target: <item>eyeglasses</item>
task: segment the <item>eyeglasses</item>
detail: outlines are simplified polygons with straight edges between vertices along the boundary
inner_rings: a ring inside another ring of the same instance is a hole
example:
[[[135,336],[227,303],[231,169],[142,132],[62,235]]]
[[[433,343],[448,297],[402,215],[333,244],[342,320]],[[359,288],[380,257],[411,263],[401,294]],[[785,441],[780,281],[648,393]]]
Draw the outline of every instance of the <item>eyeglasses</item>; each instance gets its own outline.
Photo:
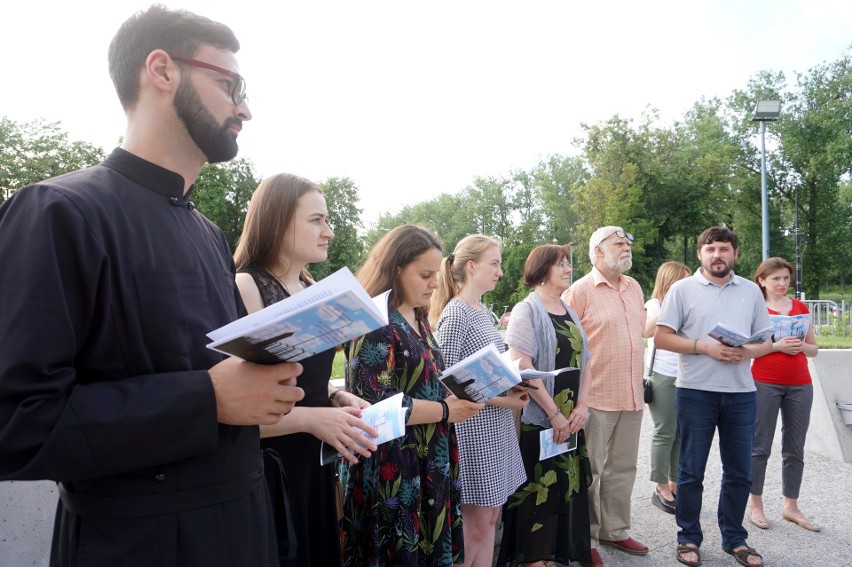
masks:
[[[616,236],[620,238],[626,238],[631,244],[634,240],[634,235],[630,233],[619,230],[617,230],[607,236],[601,240],[598,244],[602,244],[604,241],[613,236]]]
[[[227,76],[234,80],[229,87],[229,93],[235,106],[238,106],[247,99],[245,79],[241,75],[237,73],[212,64],[186,57],[177,55],[170,55],[172,59],[197,67],[208,69]]]
[[[562,260],[564,261],[556,262],[555,266],[563,271],[565,271],[572,268],[572,264],[566,260]]]

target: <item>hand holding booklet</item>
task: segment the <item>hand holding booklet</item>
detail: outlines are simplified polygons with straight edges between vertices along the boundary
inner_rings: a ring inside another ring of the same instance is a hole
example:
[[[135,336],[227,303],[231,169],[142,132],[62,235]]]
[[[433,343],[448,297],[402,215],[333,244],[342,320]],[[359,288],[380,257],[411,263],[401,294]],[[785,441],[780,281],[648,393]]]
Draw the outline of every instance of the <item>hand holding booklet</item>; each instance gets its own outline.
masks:
[[[565,368],[543,373],[533,369],[519,371],[519,361],[511,361],[507,353],[500,354],[494,344],[489,344],[468,357],[445,369],[440,379],[446,388],[458,398],[478,403],[482,403],[518,385],[524,385],[524,380],[541,378],[545,376],[553,376],[569,369]],[[530,389],[538,389],[534,386],[527,385]]]
[[[773,328],[771,327],[761,330],[750,336],[734,328],[720,322],[707,334],[728,347],[737,347],[751,343],[763,343],[769,336]]]
[[[810,314],[800,314],[791,316],[779,315],[770,315],[773,325],[772,332],[773,336],[776,341],[786,337],[793,337],[803,341],[808,333],[810,325]]]
[[[210,349],[258,363],[271,364],[288,361],[295,362],[337,346],[388,324],[388,291],[371,299],[348,268],[344,267],[301,292],[213,331],[207,335],[213,342],[207,345]]]
[[[565,442],[558,444],[555,443],[553,435],[554,431],[552,428],[540,430],[540,451],[539,460],[541,461],[552,457],[561,454],[577,449],[577,432],[571,434]]]
[[[372,440],[378,445],[403,436],[405,431],[405,417],[406,409],[402,406],[403,394],[400,393],[380,401],[362,410],[360,419],[378,431],[378,436]],[[322,442],[320,453],[320,464],[325,465],[340,459],[340,453],[333,447]]]

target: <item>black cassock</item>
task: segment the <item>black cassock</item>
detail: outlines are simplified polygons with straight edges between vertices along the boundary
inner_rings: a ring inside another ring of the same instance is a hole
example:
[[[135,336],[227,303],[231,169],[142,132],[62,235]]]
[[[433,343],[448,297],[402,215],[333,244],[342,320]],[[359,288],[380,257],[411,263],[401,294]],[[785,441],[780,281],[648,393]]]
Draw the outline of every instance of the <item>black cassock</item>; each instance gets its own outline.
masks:
[[[23,188],[0,206],[0,480],[58,480],[60,493],[52,552],[52,565],[145,566],[278,566],[275,526],[263,475],[257,428],[218,425],[215,398],[207,370],[222,358],[206,347],[206,333],[246,313],[236,288],[231,254],[222,232],[184,199],[182,177],[117,148],[102,165]]]

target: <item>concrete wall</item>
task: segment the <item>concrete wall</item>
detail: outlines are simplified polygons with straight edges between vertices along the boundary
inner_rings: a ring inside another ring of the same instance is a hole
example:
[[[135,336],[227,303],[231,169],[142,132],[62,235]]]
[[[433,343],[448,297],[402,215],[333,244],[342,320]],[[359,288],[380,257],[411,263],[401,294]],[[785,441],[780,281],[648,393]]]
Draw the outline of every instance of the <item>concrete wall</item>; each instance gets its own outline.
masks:
[[[844,424],[837,402],[852,402],[852,350],[848,349],[827,350],[821,350],[816,358],[809,359],[809,366],[814,384],[814,400],[809,431],[805,447],[806,451],[852,463],[852,426]]]
[[[9,481],[0,483],[0,567],[47,567],[49,563],[49,556],[54,518],[58,496],[55,483],[48,481],[29,482]]]

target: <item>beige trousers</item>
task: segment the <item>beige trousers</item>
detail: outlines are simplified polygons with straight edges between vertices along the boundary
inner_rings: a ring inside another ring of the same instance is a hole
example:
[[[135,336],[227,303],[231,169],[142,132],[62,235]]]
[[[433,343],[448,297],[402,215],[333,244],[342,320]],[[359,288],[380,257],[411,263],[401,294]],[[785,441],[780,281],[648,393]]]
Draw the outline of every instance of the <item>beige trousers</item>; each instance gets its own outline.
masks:
[[[643,411],[606,411],[590,408],[585,431],[593,481],[588,490],[589,502],[591,544],[593,548],[598,546],[600,539],[615,541],[628,539],[631,525],[631,499],[636,473],[639,443]]]

